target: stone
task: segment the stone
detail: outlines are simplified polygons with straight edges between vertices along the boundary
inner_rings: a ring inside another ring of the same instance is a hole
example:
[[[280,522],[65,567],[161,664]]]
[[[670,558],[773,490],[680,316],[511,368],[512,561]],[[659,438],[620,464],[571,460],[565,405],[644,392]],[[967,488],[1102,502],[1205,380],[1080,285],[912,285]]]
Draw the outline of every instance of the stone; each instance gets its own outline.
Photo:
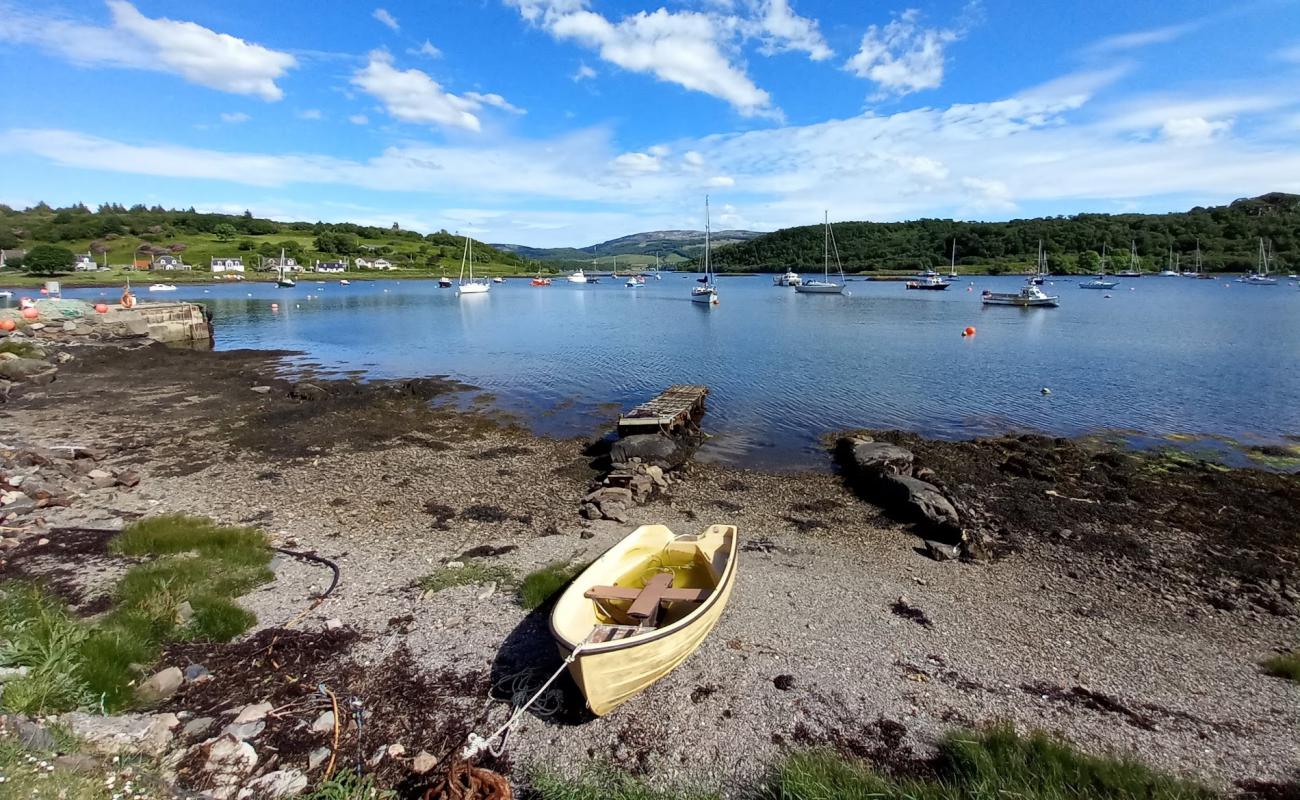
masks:
[[[57,722],[68,729],[69,733],[87,742],[92,751],[106,756],[136,754],[156,757],[165,752],[173,737],[172,730],[180,726],[179,720],[174,714],[101,716],[78,712],[72,712],[58,716]]]
[[[333,732],[335,721],[334,713],[331,711],[325,711],[314,721],[311,727],[311,732],[322,734]]]
[[[258,763],[258,756],[252,745],[229,736],[220,736],[208,747],[208,757],[202,769],[212,774],[212,785],[210,791],[213,797],[222,800],[232,797],[244,783],[247,775],[251,773]]]
[[[660,434],[638,434],[619,439],[611,445],[610,457],[613,462],[636,463],[633,459],[639,459],[639,463],[657,466],[664,470],[669,470],[679,467],[689,459],[695,449],[690,442]]]
[[[926,554],[934,560],[942,562],[956,559],[960,554],[960,549],[958,546],[932,540],[925,540]]]
[[[117,484],[129,488],[137,486],[141,479],[139,473],[131,470],[124,470],[116,473],[115,476]]]
[[[41,359],[15,358],[0,361],[0,377],[14,382],[24,382],[36,385],[46,385],[53,381],[57,369]]]
[[[26,676],[30,669],[24,665],[19,667],[0,667],[0,685],[9,680]],[[18,540],[13,540],[16,546]]]
[[[307,777],[300,771],[295,769],[288,769],[269,772],[249,782],[245,788],[251,791],[253,797],[271,799],[297,796],[306,790],[308,783]]]
[[[326,630],[338,630],[344,627],[342,621],[336,618],[325,620],[324,626]]]
[[[72,354],[65,352],[58,352],[55,357],[55,361],[60,364],[67,363],[75,359]]]
[[[599,506],[594,503],[584,503],[580,509],[580,513],[583,518],[590,520],[594,520],[601,519],[601,512]]]
[[[135,699],[143,705],[153,705],[169,698],[177,691],[183,682],[184,678],[183,672],[178,667],[169,667],[156,673],[139,685],[135,691]]]
[[[112,478],[111,473],[101,469],[93,469],[87,473],[87,477],[94,479]]]
[[[12,549],[18,547],[22,543],[18,539],[10,537],[0,538],[0,549]]]
[[[77,326],[75,322],[71,321],[65,321],[62,326],[62,331],[70,333],[76,330]]]
[[[269,703],[260,703],[246,706],[241,710],[234,720],[234,724],[262,721],[272,709],[274,707]]]
[[[631,489],[619,487],[602,487],[587,495],[583,502],[591,502],[599,504],[608,501],[627,504],[632,502],[633,497],[633,493]]]
[[[308,402],[314,402],[328,398],[330,394],[327,390],[315,384],[304,382],[298,382],[290,389],[289,396],[293,399]]]
[[[25,496],[20,496],[20,498],[9,503],[0,508],[1,513],[13,515],[20,515],[30,513],[38,508],[37,501]]]
[[[917,522],[948,530],[959,530],[960,520],[956,509],[937,487],[924,481],[904,475],[889,474],[874,483],[876,499],[887,508],[903,512]]]
[[[773,680],[774,685],[777,690],[788,691],[794,687],[795,681],[794,676],[789,674],[782,674],[777,676]]]
[[[320,747],[310,752],[308,758],[308,770],[314,770],[328,759],[331,751],[329,747]]]
[[[183,601],[176,608],[176,623],[183,626],[188,624],[193,618],[195,613],[190,601]]]
[[[411,769],[414,773],[422,775],[427,773],[434,769],[439,762],[438,758],[422,749],[413,759],[411,765]]]
[[[405,755],[405,747],[399,743],[394,743],[396,744],[389,745],[387,749],[387,754],[389,758],[399,758]]]
[[[93,775],[99,772],[101,766],[98,760],[90,756],[82,754],[69,754],[58,756],[51,762],[55,771],[68,774],[85,775]]]
[[[622,523],[627,523],[628,519],[626,514],[627,508],[620,503],[610,502],[601,503],[601,512],[604,518]]]
[[[206,733],[211,727],[215,720],[211,717],[196,717],[186,723],[181,733],[182,737],[190,739],[196,738]]]
[[[233,722],[224,727],[220,736],[228,736],[241,741],[249,741],[254,739],[266,728],[266,723],[260,720],[240,723]]]
[[[211,679],[211,673],[204,665],[192,664],[186,667],[184,671],[184,678],[186,682],[193,683],[201,683]]]
[[[476,599],[480,601],[486,600],[493,596],[497,589],[497,584],[495,581],[491,581],[484,585],[483,589],[477,594]]]
[[[18,718],[14,728],[20,745],[26,750],[41,752],[51,752],[57,750],[57,745],[51,733],[41,724],[24,718]]]
[[[254,386],[250,388],[252,392],[264,395],[268,394],[271,390],[271,386],[260,385],[262,386]]]
[[[911,476],[913,471],[914,456],[911,451],[895,445],[858,438],[846,437],[839,442],[842,453],[846,454],[852,465],[864,477],[874,477],[889,474]]]

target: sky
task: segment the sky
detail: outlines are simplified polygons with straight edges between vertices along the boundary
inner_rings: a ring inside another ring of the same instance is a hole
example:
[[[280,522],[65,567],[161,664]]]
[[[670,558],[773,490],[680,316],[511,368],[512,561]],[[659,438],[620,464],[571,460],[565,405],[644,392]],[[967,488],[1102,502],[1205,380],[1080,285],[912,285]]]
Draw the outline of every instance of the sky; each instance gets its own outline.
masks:
[[[577,247],[644,230],[703,228],[705,195],[710,196],[714,229],[773,230],[822,219],[891,221],[929,217],[994,220],[1086,212],[1173,211],[1274,191],[1300,192],[1300,0],[1024,2],[1005,0],[382,0],[383,4],[244,0],[174,3],[145,0],[0,2],[0,202],[16,207],[113,202],[253,214],[286,220],[339,221],[465,233],[490,242]]]

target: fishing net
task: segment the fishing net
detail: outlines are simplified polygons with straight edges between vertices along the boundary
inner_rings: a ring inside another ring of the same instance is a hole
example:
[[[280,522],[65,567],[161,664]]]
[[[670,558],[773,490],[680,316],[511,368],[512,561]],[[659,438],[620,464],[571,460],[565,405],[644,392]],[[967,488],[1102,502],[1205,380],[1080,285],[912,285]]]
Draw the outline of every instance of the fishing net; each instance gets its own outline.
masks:
[[[92,309],[91,305],[83,301],[68,299],[45,299],[34,302],[36,308],[42,318],[54,318],[75,319],[87,316]]]
[[[508,780],[499,774],[487,769],[475,767],[466,762],[460,761],[451,765],[446,775],[440,778],[423,794],[423,800],[512,800],[512,791]]]

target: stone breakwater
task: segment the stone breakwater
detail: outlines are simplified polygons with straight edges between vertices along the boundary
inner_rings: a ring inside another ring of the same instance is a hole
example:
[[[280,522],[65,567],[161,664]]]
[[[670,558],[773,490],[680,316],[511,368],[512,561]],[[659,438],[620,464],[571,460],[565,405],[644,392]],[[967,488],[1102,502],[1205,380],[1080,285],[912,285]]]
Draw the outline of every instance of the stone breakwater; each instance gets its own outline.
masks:
[[[96,305],[79,300],[45,299],[34,302],[35,317],[29,318],[18,308],[0,309],[0,337],[62,343],[147,339],[164,343],[209,346],[213,338],[212,326],[203,306],[195,303],[177,302],[140,303],[129,309],[117,304],[106,305],[105,312],[96,311]],[[13,323],[13,330],[3,330],[9,326],[6,321]]]

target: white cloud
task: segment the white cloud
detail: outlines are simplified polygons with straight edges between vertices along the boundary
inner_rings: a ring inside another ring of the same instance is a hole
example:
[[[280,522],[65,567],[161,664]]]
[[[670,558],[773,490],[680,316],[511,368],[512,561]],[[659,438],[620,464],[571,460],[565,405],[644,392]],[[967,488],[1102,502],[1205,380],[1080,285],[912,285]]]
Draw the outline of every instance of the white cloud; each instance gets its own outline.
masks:
[[[1234,123],[1233,119],[1208,120],[1202,117],[1180,117],[1166,120],[1161,127],[1161,133],[1165,139],[1179,144],[1200,145],[1209,143],[1230,131]]]
[[[250,120],[252,118],[249,114],[242,112],[230,112],[220,114],[220,118],[223,122],[235,124],[236,123],[242,123]]]
[[[442,52],[427,39],[426,39],[420,47],[407,50],[408,54],[422,56],[434,59],[439,58],[443,55]]]
[[[1114,35],[1101,39],[1088,46],[1087,52],[1094,54],[1103,54],[1131,50],[1174,41],[1189,33],[1193,32],[1201,26],[1202,22],[1187,22],[1146,30]]]
[[[363,114],[353,114],[348,117],[349,122],[358,125],[367,125],[369,121],[368,117]]]
[[[305,120],[321,120],[323,116],[322,112],[317,109],[305,109],[297,112],[296,116]]]
[[[396,18],[384,8],[376,8],[372,14],[373,18],[392,30],[397,31],[401,28]]]
[[[0,6],[0,37],[11,43],[30,43],[79,65],[94,66],[102,65],[174,73],[195,84],[229,93],[256,96],[269,101],[281,100],[283,92],[275,82],[298,63],[293,56],[188,22],[146,17],[126,0],[108,0],[112,21],[110,27],[101,27],[52,16],[29,13],[6,5]]]
[[[706,181],[705,186],[712,188],[724,188],[733,187],[735,184],[735,180],[729,176],[714,176]]]
[[[616,171],[626,174],[635,174],[659,172],[662,167],[660,160],[655,156],[648,153],[632,152],[622,154],[612,160],[612,164]]]
[[[882,28],[876,25],[870,26],[862,39],[859,50],[844,66],[856,76],[874,81],[880,88],[880,96],[901,96],[922,90],[935,89],[942,85],[945,68],[945,48],[964,37],[966,24],[951,28],[927,28],[919,25],[920,13],[917,9],[907,9]],[[968,6],[968,15],[973,7]]]
[[[724,19],[694,11],[671,12],[664,8],[651,12],[639,12],[615,22],[588,9],[586,0],[505,0],[518,8],[523,18],[542,27],[557,39],[574,41],[597,51],[602,59],[632,72],[653,74],[661,80],[722,99],[746,116],[775,115],[770,96],[750,79],[742,66],[735,63],[725,51],[734,32]]]
[[[814,19],[799,16],[793,11],[788,0],[751,0],[756,15],[752,23],[756,28],[756,35],[763,39],[766,54],[788,51],[805,51],[811,60],[820,61],[833,57],[834,53],[828,45],[819,30],[819,23]]]
[[[585,63],[580,63],[573,76],[573,80],[576,82],[597,77],[597,72]]]
[[[481,122],[474,112],[487,105],[515,113],[524,113],[499,95],[471,92],[459,97],[446,91],[426,73],[416,69],[400,70],[393,65],[391,55],[382,49],[370,52],[368,65],[357,71],[352,78],[352,84],[382,101],[388,113],[398,119],[408,122],[466,129],[478,132],[481,128]]]

